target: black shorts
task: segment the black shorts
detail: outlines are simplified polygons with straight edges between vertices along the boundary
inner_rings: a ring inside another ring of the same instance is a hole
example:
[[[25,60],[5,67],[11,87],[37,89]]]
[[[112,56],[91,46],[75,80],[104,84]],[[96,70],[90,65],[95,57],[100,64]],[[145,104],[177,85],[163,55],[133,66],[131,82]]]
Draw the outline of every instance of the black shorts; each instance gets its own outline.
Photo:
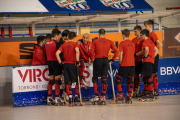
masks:
[[[107,76],[108,72],[109,62],[108,58],[95,58],[93,65],[93,76],[99,77],[103,76]]]
[[[65,63],[64,66],[64,70],[63,68],[64,72],[64,80],[65,84],[69,84],[71,82],[72,83],[76,83],[74,82],[78,83],[78,79],[77,74],[78,76],[79,74],[79,78],[81,81],[81,77],[79,73],[79,69],[76,69],[78,68],[74,65],[76,64]],[[78,71],[78,74],[77,73]]]
[[[59,61],[48,61],[49,75],[51,76],[52,75],[57,76],[62,74],[63,66],[62,66],[57,62]]]
[[[129,76],[134,77],[135,73],[135,66],[121,66],[118,71],[118,75],[122,77],[128,77]]]
[[[155,59],[154,60],[153,69],[153,73],[157,73],[158,71],[158,67],[159,55],[156,55]]]
[[[142,62],[135,62],[135,73],[141,73],[142,71]]]
[[[153,63],[149,62],[146,62],[142,63],[142,75],[144,75],[148,77],[151,77],[152,75],[152,73]]]

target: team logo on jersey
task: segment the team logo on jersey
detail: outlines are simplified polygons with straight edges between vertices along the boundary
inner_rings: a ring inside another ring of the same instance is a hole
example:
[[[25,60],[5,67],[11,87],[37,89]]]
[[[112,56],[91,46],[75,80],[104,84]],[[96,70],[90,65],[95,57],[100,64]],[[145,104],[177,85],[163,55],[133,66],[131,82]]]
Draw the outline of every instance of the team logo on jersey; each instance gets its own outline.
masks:
[[[130,9],[134,8],[134,5],[130,3],[132,2],[129,0],[100,0],[105,6],[114,8],[115,9],[124,9],[122,10],[126,9]]]
[[[58,5],[59,7],[64,8],[71,10],[79,10],[77,11],[85,10],[89,10],[90,8],[87,3],[86,0],[54,0]]]
[[[178,33],[175,38],[179,43],[180,41],[180,33]]]

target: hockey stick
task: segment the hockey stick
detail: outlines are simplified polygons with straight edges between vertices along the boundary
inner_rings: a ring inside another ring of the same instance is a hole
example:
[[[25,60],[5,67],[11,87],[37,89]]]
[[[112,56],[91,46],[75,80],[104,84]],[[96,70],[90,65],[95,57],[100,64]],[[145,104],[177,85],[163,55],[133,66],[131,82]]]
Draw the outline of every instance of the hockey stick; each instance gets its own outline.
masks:
[[[142,78],[141,78],[137,91],[137,95],[138,95],[140,91],[141,81],[142,83]]]
[[[77,67],[77,73],[78,81],[79,89],[80,101],[81,106],[84,106],[84,103],[82,102],[81,91],[80,83],[79,76],[79,67]]]
[[[109,103],[111,104],[115,104],[116,100],[115,95],[114,85],[112,72],[111,62],[110,65],[110,73],[112,85],[113,95],[113,101]]]

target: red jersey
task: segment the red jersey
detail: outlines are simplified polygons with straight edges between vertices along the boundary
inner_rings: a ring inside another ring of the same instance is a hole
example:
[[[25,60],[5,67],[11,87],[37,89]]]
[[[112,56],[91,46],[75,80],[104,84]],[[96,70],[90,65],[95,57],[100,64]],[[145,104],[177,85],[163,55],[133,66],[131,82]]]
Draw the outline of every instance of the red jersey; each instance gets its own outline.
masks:
[[[55,54],[57,50],[56,41],[54,40],[49,40],[45,45],[46,53],[47,57],[47,61],[57,61],[56,55]]]
[[[86,43],[85,45],[82,40],[77,41],[80,42],[79,48],[80,52],[80,59],[85,61],[89,61],[89,57],[91,60],[94,60],[94,53],[93,55],[91,51],[92,49],[92,42],[88,41],[87,45]]]
[[[93,41],[93,46],[92,53],[95,53],[95,58],[104,58],[108,57],[108,55],[110,48],[114,50],[115,52],[115,53],[112,59],[115,60],[119,52],[117,48],[112,41],[108,40],[104,38],[100,38]]]
[[[35,45],[34,50],[32,62],[32,65],[43,65],[47,64],[47,61],[45,57],[45,53],[44,48],[38,45]]]
[[[60,46],[59,50],[62,52],[63,52],[64,59],[65,63],[70,63],[75,64],[76,60],[76,53],[75,48],[79,48],[79,45],[77,43],[70,41],[69,42],[65,42],[64,44]]]
[[[132,39],[132,41],[135,45],[135,53],[137,53],[141,51],[142,51],[142,45],[143,41],[140,36],[139,40],[136,36],[136,38]],[[142,56],[137,56],[135,59],[136,62],[141,62],[142,60],[141,61]]]
[[[142,63],[146,62],[150,62],[154,64],[155,50],[155,45],[153,41],[149,39],[146,39],[143,43],[143,56],[145,53],[145,47],[148,47],[149,49],[148,57],[142,61]]]
[[[122,57],[123,55],[123,58],[121,64],[121,66],[135,66],[134,56],[135,50],[135,46],[133,42],[129,40],[124,40],[126,41],[122,41],[119,46],[119,51],[122,51],[123,53]]]
[[[152,31],[149,35],[149,37],[148,35],[149,39],[153,41],[156,47],[157,45],[156,40],[157,42],[158,38],[157,35]]]

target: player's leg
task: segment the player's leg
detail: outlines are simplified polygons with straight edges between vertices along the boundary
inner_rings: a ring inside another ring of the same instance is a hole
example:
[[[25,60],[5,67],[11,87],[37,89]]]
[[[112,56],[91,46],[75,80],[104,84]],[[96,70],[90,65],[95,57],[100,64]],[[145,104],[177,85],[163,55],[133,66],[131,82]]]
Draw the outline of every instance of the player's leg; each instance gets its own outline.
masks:
[[[118,73],[117,77],[117,76],[115,81],[117,85],[118,93],[116,97],[116,103],[120,103],[120,104],[123,103],[124,99],[123,95],[122,95],[122,83],[121,83],[121,79],[123,78],[119,75],[119,72]],[[119,68],[120,69],[120,68]],[[120,71],[120,70],[119,71]]]
[[[127,76],[128,90],[128,94],[127,94],[125,99],[126,101],[126,103],[132,103],[132,102],[131,98],[133,89],[134,81],[135,72],[135,68],[136,67],[132,66],[127,67],[129,68],[128,77]]]
[[[53,70],[55,77],[55,105],[63,105],[64,101],[60,96],[60,86],[62,83],[61,79],[62,73],[62,65],[61,67],[57,61],[55,61],[53,62],[54,66],[53,64]]]
[[[69,69],[70,69],[69,64],[70,63],[65,63],[64,66],[63,71],[64,69],[64,79],[66,91],[68,95],[69,99],[68,103],[69,101],[69,106],[72,106],[70,105],[74,106],[73,102],[72,89],[71,73]]]
[[[157,77],[158,67],[159,56],[158,54],[155,58],[155,61],[153,67],[153,72],[152,76],[153,78],[154,92],[155,99],[158,99],[159,94],[158,91],[158,75]]]
[[[136,62],[135,65],[135,71],[134,84],[134,88],[133,97],[137,97],[137,91],[140,84],[140,77],[139,76],[141,72],[142,67],[142,63],[140,62]],[[139,94],[139,91],[138,92]]]
[[[98,100],[99,102],[99,88],[98,81],[98,77],[101,77],[101,74],[102,64],[103,66],[102,62],[102,58],[95,58],[93,65],[93,75],[92,80],[94,89],[94,93],[95,93],[94,97],[91,99],[89,100],[93,103],[91,104],[95,104]]]
[[[54,85],[55,81],[54,75],[53,71],[51,67],[51,61],[48,61],[49,74],[50,76],[48,84],[48,92],[47,101],[47,105],[55,104],[54,103],[54,99],[52,95],[52,86]]]
[[[100,98],[101,104],[105,104],[104,105],[106,104],[105,101],[106,100],[105,97],[108,85],[107,78],[108,72],[109,62],[108,58],[102,58],[102,62],[103,62],[101,71],[101,75],[102,89],[101,100]]]

